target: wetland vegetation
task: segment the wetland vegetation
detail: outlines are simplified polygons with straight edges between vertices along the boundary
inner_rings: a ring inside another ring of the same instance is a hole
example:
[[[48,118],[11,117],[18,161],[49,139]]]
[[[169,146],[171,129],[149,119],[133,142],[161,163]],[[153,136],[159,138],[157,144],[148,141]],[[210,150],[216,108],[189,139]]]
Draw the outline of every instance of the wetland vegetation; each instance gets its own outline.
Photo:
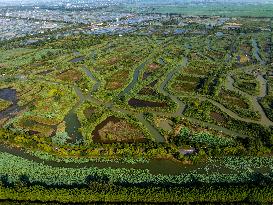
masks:
[[[272,31],[272,18],[243,17],[231,18],[209,17],[184,17],[179,14],[172,14],[144,25],[135,25],[137,31],[121,35],[100,35],[80,33],[76,35],[68,35],[57,38],[49,38],[44,42],[26,45],[18,39],[1,42],[0,50],[0,200],[34,201],[81,202],[113,201],[180,202],[237,202],[246,201],[255,203],[272,202],[273,168],[272,164],[273,144],[273,102]],[[220,22],[212,26],[206,22],[214,22],[216,18]],[[164,8],[156,8],[159,13]]]

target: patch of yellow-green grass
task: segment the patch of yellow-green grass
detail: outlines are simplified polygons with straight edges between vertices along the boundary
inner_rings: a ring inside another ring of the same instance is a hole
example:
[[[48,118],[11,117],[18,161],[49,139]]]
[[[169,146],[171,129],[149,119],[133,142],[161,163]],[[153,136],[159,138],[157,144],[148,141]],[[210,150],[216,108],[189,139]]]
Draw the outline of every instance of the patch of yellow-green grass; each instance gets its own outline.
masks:
[[[0,111],[2,111],[9,107],[12,103],[12,102],[1,99],[0,100]]]

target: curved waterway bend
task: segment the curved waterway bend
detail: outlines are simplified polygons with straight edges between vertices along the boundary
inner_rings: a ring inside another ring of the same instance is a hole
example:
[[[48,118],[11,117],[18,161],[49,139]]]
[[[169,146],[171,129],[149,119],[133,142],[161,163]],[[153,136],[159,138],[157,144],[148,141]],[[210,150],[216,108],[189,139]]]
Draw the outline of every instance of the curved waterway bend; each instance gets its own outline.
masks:
[[[188,64],[188,59],[185,57],[184,56],[182,64],[177,67],[177,68],[170,71],[167,75],[165,79],[161,84],[159,88],[159,91],[165,95],[170,97],[172,100],[178,104],[178,108],[176,112],[174,113],[165,113],[153,112],[154,114],[163,115],[171,117],[183,117],[192,122],[195,123],[208,127],[210,127],[214,129],[232,136],[240,136],[244,138],[248,137],[247,136],[225,128],[206,122],[201,121],[196,119],[184,116],[183,113],[185,109],[185,104],[181,101],[179,100],[177,96],[170,94],[167,90],[166,92],[166,88],[170,80],[172,79],[176,72],[180,71],[178,70],[184,67]],[[221,105],[223,109],[225,107]]]
[[[95,84],[92,89],[91,94],[98,91],[98,90],[100,86],[100,82],[92,73],[86,66],[83,66],[83,69],[86,75],[93,81],[95,81]]]
[[[158,142],[165,142],[165,139],[156,128],[149,123],[144,117],[143,113],[141,113],[136,116],[139,121],[148,129],[151,135],[155,137],[157,143]]]
[[[138,82],[140,71],[144,68],[148,61],[148,59],[145,60],[145,61],[138,66],[135,70],[133,75],[133,79],[125,89],[119,93],[118,97],[124,96],[124,95],[129,93],[131,90],[136,84]]]
[[[76,113],[76,110],[79,106],[85,99],[85,97],[82,93],[79,87],[74,86],[75,93],[76,93],[79,98],[79,102],[73,107],[65,117],[64,119],[66,127],[65,130],[70,138],[69,142],[72,143],[82,143],[83,141],[83,137],[79,129],[81,126],[81,125]]]
[[[234,82],[234,79],[229,75],[227,76],[226,87],[231,90],[239,92],[241,95],[245,96],[250,99],[253,107],[255,111],[259,112],[261,119],[258,121],[254,121],[247,119],[241,120],[243,121],[247,121],[255,123],[258,123],[264,126],[273,126],[273,122],[270,120],[269,120],[259,102],[258,103],[259,98],[265,97],[265,96],[267,93],[267,86],[266,81],[260,73],[257,77],[258,82],[259,81],[261,88],[259,96],[252,96],[238,89],[233,86]]]
[[[83,137],[80,131],[79,130],[81,126],[81,124],[78,118],[76,113],[76,109],[86,100],[93,100],[92,96],[88,96],[83,94],[79,87],[75,86],[73,86],[75,92],[79,99],[79,101],[69,112],[65,117],[64,120],[66,125],[66,129],[65,130],[68,134],[70,138],[69,142],[74,143],[83,143]],[[83,69],[85,73],[91,80],[96,82],[91,91],[90,95],[98,90],[100,86],[100,81],[95,78],[89,69],[85,66],[83,66]],[[72,59],[71,62],[79,62],[75,60],[77,60],[80,58],[74,58],[76,59]],[[82,56],[80,60],[85,59]]]
[[[261,65],[265,65],[266,64],[265,61],[263,61],[260,55],[260,53],[257,42],[255,39],[252,39],[253,54],[253,55],[256,59]]]
[[[49,166],[55,168],[73,168],[77,169],[92,168],[112,168],[116,169],[118,168],[135,169],[148,170],[152,174],[162,174],[177,175],[185,173],[189,173],[191,171],[195,171],[201,174],[207,174],[206,168],[207,164],[191,165],[185,165],[181,163],[178,163],[174,161],[161,159],[162,160],[152,160],[148,163],[138,163],[134,164],[115,162],[90,162],[80,163],[70,162],[68,163],[64,162],[60,162],[49,160],[44,160],[28,153],[20,149],[16,148],[11,148],[0,144],[0,151],[8,153],[22,158],[26,160],[33,161],[33,162]],[[225,168],[224,169],[220,167],[216,170],[210,169],[210,172],[230,173],[232,171]]]
[[[104,105],[114,111],[121,112],[126,114],[135,115],[138,120],[145,126],[153,137],[155,137],[155,140],[158,142],[164,142],[165,140],[164,138],[156,128],[154,127],[144,118],[143,113],[138,114],[133,112],[128,111],[123,109],[118,108],[114,108],[112,104],[107,104],[107,103]],[[141,64],[136,70],[134,74],[134,77],[130,84],[128,85],[120,95],[121,96],[128,93],[134,87],[138,80],[138,79],[141,69],[143,69],[148,60],[147,60]],[[98,90],[100,86],[100,82],[93,76],[89,69],[85,66],[83,68],[87,76],[89,76],[91,79],[92,80],[96,81],[96,83],[93,87],[91,94],[92,96],[92,93],[97,91]],[[88,99],[94,102],[98,102],[91,96],[90,95]],[[75,89],[76,93],[81,96],[82,95],[80,91],[81,90]],[[84,100],[84,97],[81,97],[79,98]]]
[[[170,71],[167,75],[163,82],[161,84],[159,88],[159,91],[165,95],[170,97],[178,106],[178,108],[175,114],[177,116],[181,116],[185,108],[185,104],[179,100],[177,96],[170,94],[167,90],[166,92],[166,88],[169,82],[173,77],[181,68],[186,66],[188,63],[188,59],[185,57],[184,56],[182,63],[177,68]]]
[[[0,151],[7,152],[24,158],[30,160],[47,165],[54,167],[80,168],[92,167],[105,168],[111,167],[114,168],[127,168],[144,169],[148,169],[151,173],[158,174],[180,174],[186,171],[187,172],[190,170],[196,169],[196,167],[189,165],[185,165],[177,163],[173,161],[167,160],[152,160],[151,162],[142,164],[141,163],[135,164],[116,163],[114,162],[107,163],[99,162],[75,163],[55,162],[57,161],[44,160],[37,157],[31,155],[22,150],[14,148],[8,148],[0,144]],[[172,95],[168,93],[165,89],[168,83],[179,69],[187,64],[187,60],[185,57],[183,63],[178,68],[174,69],[168,74],[163,82],[160,86],[161,92],[169,96],[176,102],[180,105],[176,113],[170,115],[174,116],[180,116],[184,117],[182,113],[184,109],[184,105],[177,97]],[[165,142],[163,137],[156,128],[155,128],[144,118],[143,113],[137,114],[136,115],[138,119],[156,138],[157,142]],[[73,120],[78,120],[76,115],[74,111],[80,104],[87,99],[89,100],[88,97],[84,96],[81,91],[78,87],[74,86],[75,91],[77,94],[80,100],[76,105],[70,112],[66,118],[67,123],[73,122]],[[207,123],[201,122],[195,119],[191,119],[187,118],[189,120],[215,128],[211,124]],[[127,113],[121,109],[113,108],[114,110]],[[73,130],[78,130],[78,128],[74,126]],[[133,113],[129,113],[129,110],[127,114],[135,114]],[[74,139],[81,139],[79,137]],[[94,75],[88,75],[90,77]],[[225,132],[224,128],[220,128],[224,130]]]

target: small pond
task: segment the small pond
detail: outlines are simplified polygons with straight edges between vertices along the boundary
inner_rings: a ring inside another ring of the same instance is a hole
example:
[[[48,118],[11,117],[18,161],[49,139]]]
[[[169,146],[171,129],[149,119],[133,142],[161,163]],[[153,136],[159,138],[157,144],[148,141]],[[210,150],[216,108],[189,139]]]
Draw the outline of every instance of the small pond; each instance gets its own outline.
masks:
[[[74,143],[78,142],[82,142],[83,138],[83,137],[79,129],[81,126],[80,122],[74,110],[71,110],[66,116],[64,120],[66,125],[66,129],[65,130],[68,134],[71,139],[70,138],[69,142]]]
[[[17,104],[17,100],[18,101],[16,93],[17,93],[15,89],[7,88],[3,88],[5,89],[0,89],[0,98],[9,101],[11,101],[13,104],[6,109],[2,111],[0,111],[0,119],[6,118],[16,114],[16,113],[20,111],[20,108]]]

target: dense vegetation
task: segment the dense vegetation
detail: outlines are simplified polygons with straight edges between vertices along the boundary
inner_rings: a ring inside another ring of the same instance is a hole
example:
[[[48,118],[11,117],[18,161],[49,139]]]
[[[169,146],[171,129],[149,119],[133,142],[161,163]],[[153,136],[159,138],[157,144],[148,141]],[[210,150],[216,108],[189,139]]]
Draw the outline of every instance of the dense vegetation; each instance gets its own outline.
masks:
[[[141,187],[131,186],[124,187],[119,185],[107,184],[92,183],[87,187],[69,189],[67,188],[45,188],[39,185],[33,185],[27,186],[23,184],[28,182],[23,182],[11,187],[6,188],[2,185],[1,190],[3,190],[1,194],[1,199],[8,199],[4,196],[10,196],[7,198],[15,200],[36,201],[48,202],[52,201],[56,202],[72,202],[76,203],[83,202],[94,202],[98,201],[111,202],[133,202],[146,201],[147,203],[166,202],[199,202],[210,202],[225,203],[232,202],[237,204],[244,201],[250,203],[267,203],[272,202],[272,189],[270,185],[242,185],[228,185],[224,186],[218,185],[194,185],[183,187]]]
[[[77,35],[67,35],[55,38],[55,33],[47,33],[52,37],[29,44],[22,43],[27,39],[40,38],[39,34],[0,43],[0,199],[32,201],[83,202],[105,201],[154,202],[251,202],[255,203],[272,202],[273,168],[272,150],[273,140],[273,93],[271,40],[273,35],[268,31],[272,23],[270,19],[243,18],[223,20],[223,24],[207,25],[207,21],[215,22],[215,18],[200,18],[190,17],[185,19],[179,15],[170,15],[163,19],[149,22],[149,26],[142,24],[135,33],[120,35],[89,35],[81,33]]]

